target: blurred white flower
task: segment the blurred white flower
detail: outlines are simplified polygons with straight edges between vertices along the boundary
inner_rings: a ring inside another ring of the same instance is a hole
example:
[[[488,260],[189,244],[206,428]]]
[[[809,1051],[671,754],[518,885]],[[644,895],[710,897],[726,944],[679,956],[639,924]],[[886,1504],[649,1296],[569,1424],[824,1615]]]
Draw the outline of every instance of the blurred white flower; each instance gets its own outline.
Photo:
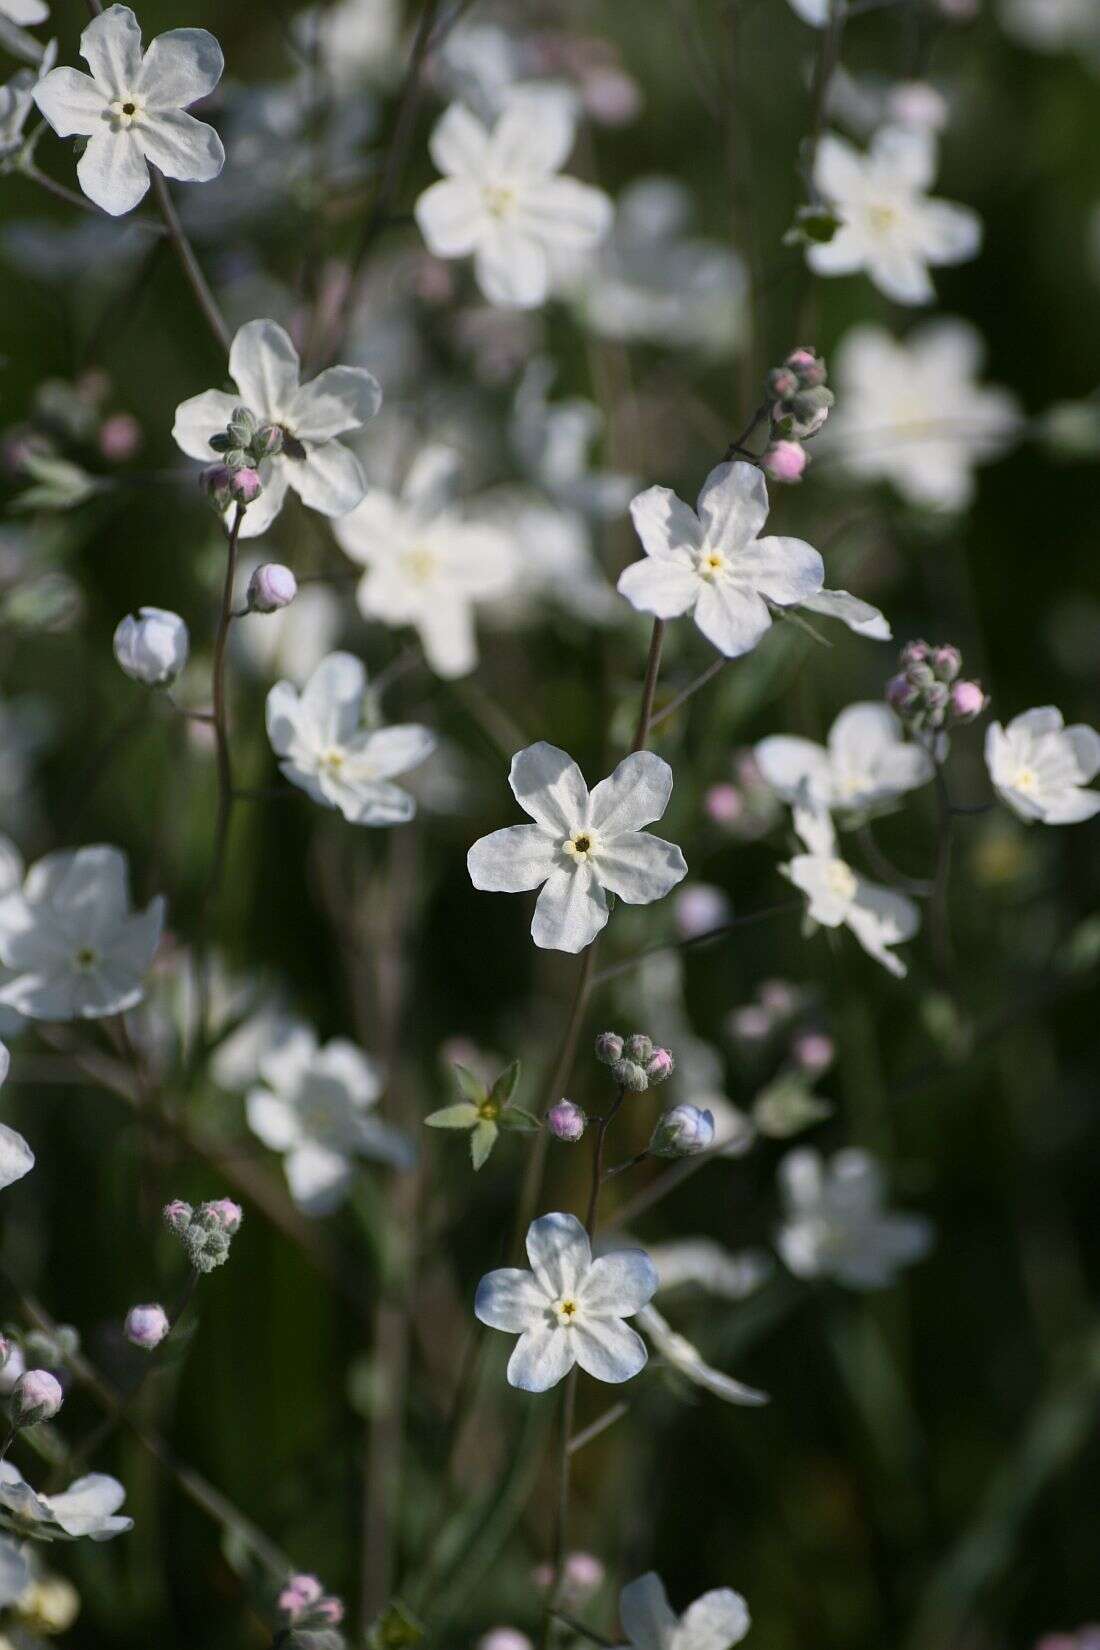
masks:
[[[208,181],[219,174],[226,160],[222,143],[214,129],[185,112],[186,106],[208,95],[220,81],[225,61],[215,36],[202,29],[175,29],[155,38],[143,55],[141,28],[131,8],[116,3],[91,20],[81,36],[80,51],[92,72],[90,76],[69,67],[55,68],[34,88],[33,99],[58,136],[88,139],[76,170],[82,191],[103,210],[115,216],[131,211],[150,188],[150,164],[171,179],[188,182]]]
[[[1000,19],[1005,29],[1024,45],[1041,52],[1052,53],[1069,50],[1078,52],[1094,71],[1100,73],[1100,11],[1092,0],[1000,0]]]
[[[857,816],[895,801],[901,795],[928,782],[934,773],[931,758],[921,745],[905,741],[903,726],[891,708],[881,701],[853,703],[836,716],[824,746],[804,738],[784,735],[768,736],[753,748],[762,777],[785,803],[793,804],[806,797],[815,806],[847,816]]]
[[[504,593],[515,574],[512,542],[500,528],[472,517],[457,501],[457,480],[461,461],[458,452],[440,444],[423,448],[409,468],[400,496],[372,488],[358,507],[333,528],[342,549],[366,570],[356,592],[363,617],[416,629],[430,667],[441,677],[452,678],[468,674],[478,664],[474,605]]]
[[[159,895],[138,915],[131,911],[126,855],[113,847],[94,846],[49,854],[31,867],[21,889],[0,898],[0,958],[11,973],[0,988],[0,1000],[30,1018],[49,1020],[98,1018],[121,1013],[136,1005],[144,996],[144,981],[162,932],[165,902]]]
[[[34,1155],[25,1139],[15,1130],[0,1123],[0,1190],[4,1189],[25,1176],[34,1166],[35,1160]],[[6,1046],[0,1042],[0,1086],[6,1080],[10,1066],[10,1055]]]
[[[635,497],[629,508],[646,556],[623,571],[617,589],[639,610],[667,619],[690,612],[704,635],[728,658],[751,651],[773,623],[768,605],[797,606],[822,589],[825,568],[817,551],[799,538],[758,536],[768,516],[768,495],[763,473],[754,465],[738,462],[719,464],[704,481],[695,513],[667,487],[652,487]]]
[[[1100,810],[1100,792],[1083,788],[1100,772],[1100,734],[1084,723],[1066,727],[1061,712],[1051,705],[1023,712],[1003,727],[1000,722],[991,723],[986,732],[985,757],[991,780],[1001,799],[1023,820],[1054,825],[1075,823],[1094,817]]]
[[[542,356],[529,363],[516,390],[510,429],[514,449],[527,475],[562,507],[599,520],[616,518],[624,513],[637,484],[633,477],[613,471],[596,469],[590,466],[589,450],[601,434],[604,421],[599,409],[586,398],[572,397],[551,403],[548,393],[558,370],[550,360]]]
[[[0,16],[21,27],[29,27],[45,21],[49,14],[49,7],[44,0],[0,0]]]
[[[653,1304],[641,1308],[637,1316],[638,1325],[667,1364],[680,1375],[696,1385],[729,1403],[756,1407],[769,1402],[767,1395],[740,1382],[708,1365],[696,1347],[682,1335],[675,1331]]]
[[[977,254],[981,241],[981,219],[968,208],[926,195],[935,174],[936,142],[928,132],[887,125],[876,133],[866,155],[835,134],[825,133],[818,146],[814,172],[815,187],[842,222],[830,242],[809,245],[806,255],[811,268],[820,275],[849,274],[863,269],[886,296],[901,304],[931,303],[935,295],[928,268],[964,262]]]
[[[805,803],[794,808],[794,827],[808,851],[795,856],[779,870],[807,896],[807,918],[829,929],[847,925],[865,951],[896,977],[904,977],[908,968],[889,948],[912,938],[920,928],[920,914],[916,905],[904,895],[866,879],[837,855],[835,835],[830,815],[822,809]]]
[[[828,1277],[857,1289],[874,1289],[890,1285],[897,1270],[922,1258],[932,1245],[932,1224],[923,1217],[891,1213],[884,1209],[885,1190],[882,1171],[870,1154],[855,1148],[839,1151],[827,1164],[813,1148],[801,1148],[788,1154],[779,1165],[778,1182],[785,1218],[776,1238],[778,1250],[788,1269],[800,1278]]]
[[[23,1539],[54,1541],[87,1537],[99,1543],[133,1528],[133,1519],[117,1513],[125,1498],[125,1489],[116,1479],[104,1474],[94,1473],[74,1481],[65,1492],[48,1496],[34,1492],[11,1462],[3,1461],[0,1465],[0,1526]]]
[[[608,892],[635,906],[663,898],[687,873],[681,849],[643,830],[665,813],[673,785],[672,770],[664,760],[648,751],[631,753],[590,793],[578,765],[563,750],[540,741],[513,756],[509,781],[517,802],[537,823],[504,828],[478,840],[469,851],[467,864],[474,886],[486,891],[522,892],[542,887],[530,929],[536,946],[575,953],[590,944],[609,919]]]
[[[703,1594],[679,1618],[671,1608],[663,1582],[655,1572],[650,1572],[624,1586],[620,1595],[620,1621],[631,1650],[728,1650],[743,1639],[749,1631],[750,1619],[745,1600],[733,1590],[722,1588]]]
[[[570,1213],[551,1213],[534,1220],[527,1231],[526,1248],[532,1271],[507,1267],[485,1275],[477,1288],[474,1313],[485,1325],[520,1336],[508,1363],[508,1384],[532,1392],[544,1392],[559,1382],[575,1364],[601,1382],[621,1383],[638,1374],[648,1360],[644,1341],[623,1320],[636,1314],[651,1298],[657,1287],[657,1275],[648,1257],[640,1250],[624,1250],[592,1258],[590,1243],[582,1223]]]
[[[658,1273],[660,1293],[692,1284],[722,1299],[739,1302],[755,1292],[774,1268],[765,1252],[752,1250],[732,1252],[713,1240],[688,1238],[674,1241],[650,1248],[650,1257]]]
[[[492,602],[491,619],[502,627],[544,620],[547,603],[589,625],[604,625],[622,617],[622,605],[593,552],[591,526],[580,512],[554,503],[532,489],[505,485],[491,489],[481,497],[486,521],[498,524],[522,551],[512,556],[512,580],[504,593]]]
[[[459,103],[451,106],[436,126],[429,145],[433,161],[445,176],[420,195],[414,213],[429,250],[441,258],[458,258],[473,254],[478,285],[490,303],[526,308],[543,305],[550,290],[550,252],[584,250],[596,244],[606,232],[614,215],[610,199],[601,191],[560,173],[575,140],[575,120],[558,93],[528,88],[513,93],[491,131]]]
[[[524,55],[516,33],[489,21],[462,19],[448,31],[430,65],[431,80],[447,100],[464,105],[486,123],[494,121],[524,75]],[[563,86],[562,95],[568,99],[570,93]]]
[[[787,0],[790,7],[799,18],[814,27],[824,27],[829,20],[834,5],[841,12],[844,8],[847,0]]]
[[[848,475],[864,479],[886,478],[909,503],[944,510],[964,509],[974,498],[974,467],[999,457],[1021,432],[1023,421],[1017,398],[1003,388],[977,384],[985,347],[978,330],[963,320],[943,319],[921,326],[899,341],[878,325],[860,325],[845,333],[831,367],[837,390],[837,406],[821,438],[821,450],[835,458]]]
[[[305,1028],[303,1022],[294,1016],[277,1000],[262,1002],[219,1041],[211,1058],[210,1067],[212,1077],[220,1087],[233,1091],[244,1091],[258,1078],[263,1059],[276,1053],[286,1041]]]
[[[367,674],[359,659],[339,651],[323,659],[300,692],[288,681],[277,682],[267,696],[266,721],[269,738],[284,776],[322,805],[339,810],[349,822],[380,827],[409,821],[416,811],[412,796],[391,781],[423,761],[435,747],[435,737],[425,726],[410,724],[369,729],[363,726]]]
[[[209,390],[178,406],[172,436],[186,455],[210,465],[216,458],[209,438],[225,430],[238,406],[244,404],[260,422],[277,425],[283,433],[283,450],[259,465],[264,490],[245,512],[240,536],[245,539],[264,533],[281,510],[289,485],[309,508],[331,517],[344,516],[361,501],[367,488],[358,459],[337,437],[360,429],[380,409],[382,393],[375,377],[364,369],[350,366],[332,366],[304,385],[300,384],[300,359],[288,334],[272,320],[254,320],[239,329],[230,349],[229,372],[239,393]]]
[[[269,1148],[282,1154],[289,1188],[297,1205],[310,1215],[327,1214],[342,1202],[352,1182],[356,1158],[367,1158],[399,1168],[410,1168],[415,1156],[408,1137],[372,1114],[383,1089],[378,1066],[348,1040],[335,1039],[320,1047],[311,1029],[299,1028],[260,1061],[261,1085],[250,1090],[245,1101],[248,1126]]]
[[[363,84],[387,86],[400,74],[402,65],[403,9],[399,0],[337,0],[320,10],[309,14],[310,26],[318,30],[319,54],[324,73],[338,98],[347,97]]]
[[[0,160],[22,145],[25,124],[34,105],[33,88],[53,67],[57,53],[57,41],[51,41],[47,46],[36,69],[19,69],[0,89]],[[4,16],[4,3],[0,0],[0,17]],[[37,4],[37,0],[28,0],[28,4]],[[42,16],[46,15],[46,8],[42,6]]]
[[[128,677],[147,686],[168,686],[186,666],[189,652],[189,636],[187,627],[181,616],[171,611],[147,606],[121,619],[114,633],[113,648],[117,663]]]

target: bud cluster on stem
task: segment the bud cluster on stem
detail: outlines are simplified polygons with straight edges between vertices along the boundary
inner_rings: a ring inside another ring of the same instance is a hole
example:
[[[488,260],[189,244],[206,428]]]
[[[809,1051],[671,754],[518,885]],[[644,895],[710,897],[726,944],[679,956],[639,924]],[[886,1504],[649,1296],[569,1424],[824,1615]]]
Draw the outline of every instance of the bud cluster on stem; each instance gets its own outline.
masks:
[[[989,699],[977,681],[962,679],[963,662],[960,650],[952,644],[933,645],[918,640],[905,644],[899,655],[899,671],[887,684],[885,692],[888,703],[914,733],[936,732],[973,721],[988,705]]]
[[[800,481],[809,461],[803,443],[817,434],[825,423],[835,398],[827,383],[826,362],[811,346],[800,346],[791,352],[782,364],[769,372],[766,379],[766,398],[764,410],[770,421],[769,444],[759,463],[772,480],[788,484]]]
[[[221,515],[235,503],[245,508],[259,497],[264,487],[260,467],[265,460],[273,457],[283,450],[284,432],[278,425],[261,421],[244,405],[235,408],[226,429],[210,438],[210,448],[219,455],[219,462],[210,465],[202,472],[201,485],[213,507]]]
[[[201,1204],[197,1209],[178,1199],[164,1208],[162,1217],[166,1225],[180,1240],[195,1271],[201,1273],[209,1273],[228,1259],[232,1239],[239,1229],[243,1219],[243,1210],[229,1198]]]

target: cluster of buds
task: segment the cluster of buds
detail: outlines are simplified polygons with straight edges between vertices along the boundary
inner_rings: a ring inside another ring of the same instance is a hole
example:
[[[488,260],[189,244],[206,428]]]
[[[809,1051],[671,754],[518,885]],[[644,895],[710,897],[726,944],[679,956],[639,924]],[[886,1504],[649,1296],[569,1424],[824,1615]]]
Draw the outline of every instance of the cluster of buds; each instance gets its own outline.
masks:
[[[681,1103],[665,1112],[658,1118],[648,1149],[650,1155],[663,1158],[679,1158],[698,1154],[707,1150],[713,1145],[715,1136],[715,1122],[712,1112],[687,1103]]]
[[[671,1052],[666,1048],[656,1046],[649,1036],[636,1033],[624,1038],[613,1032],[603,1032],[596,1038],[595,1049],[597,1058],[611,1068],[612,1075],[619,1088],[632,1093],[639,1093],[666,1080],[674,1071],[674,1061]]]
[[[219,456],[219,462],[202,471],[201,484],[213,507],[222,515],[233,504],[245,507],[255,501],[262,491],[261,464],[281,452],[284,445],[284,432],[279,425],[259,421],[247,407],[242,405],[235,408],[226,429],[210,438],[210,446]]]
[[[227,1198],[202,1204],[196,1209],[180,1199],[170,1203],[163,1210],[164,1223],[180,1240],[195,1271],[206,1274],[224,1263],[228,1258],[232,1239],[242,1224],[243,1213],[239,1205]]]
[[[900,671],[887,683],[886,700],[914,733],[936,732],[973,721],[988,706],[989,700],[978,682],[961,678],[962,658],[958,649],[951,645],[932,646],[924,641],[906,643],[899,656]]]
[[[826,362],[808,345],[791,352],[781,366],[771,369],[766,380],[766,405],[771,424],[769,445],[759,463],[772,480],[791,484],[800,480],[809,460],[802,443],[816,435],[825,423],[835,398],[827,383]]]
[[[52,1419],[59,1413],[64,1401],[64,1391],[56,1376],[44,1369],[30,1369],[19,1377],[12,1391],[11,1406],[11,1421],[14,1428],[26,1428]]]
[[[279,1595],[277,1603],[288,1624],[297,1629],[306,1629],[338,1626],[344,1618],[344,1606],[338,1598],[326,1594],[318,1578],[310,1574],[299,1574],[291,1577]]]

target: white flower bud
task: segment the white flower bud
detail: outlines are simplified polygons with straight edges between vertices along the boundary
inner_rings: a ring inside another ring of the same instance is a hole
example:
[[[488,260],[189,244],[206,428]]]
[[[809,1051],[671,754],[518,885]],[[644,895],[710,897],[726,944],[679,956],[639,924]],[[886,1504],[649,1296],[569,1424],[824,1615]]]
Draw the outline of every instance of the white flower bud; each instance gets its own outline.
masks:
[[[683,1102],[663,1113],[656,1124],[649,1147],[650,1154],[658,1157],[675,1158],[696,1154],[707,1150],[713,1144],[715,1136],[715,1121],[711,1112]]]
[[[266,614],[274,612],[289,606],[297,595],[298,585],[294,574],[285,564],[266,563],[257,567],[253,573],[249,584],[247,598],[250,611]]]
[[[141,607],[136,615],[127,615],[118,625],[114,634],[114,654],[121,668],[131,679],[149,686],[166,686],[173,682],[186,665],[189,651],[189,636],[187,627],[182,618],[173,612],[153,607]]]
[[[12,1417],[15,1424],[22,1427],[31,1426],[51,1419],[59,1413],[64,1399],[63,1389],[55,1377],[48,1371],[41,1369],[32,1369],[23,1374],[15,1384],[12,1401]]]

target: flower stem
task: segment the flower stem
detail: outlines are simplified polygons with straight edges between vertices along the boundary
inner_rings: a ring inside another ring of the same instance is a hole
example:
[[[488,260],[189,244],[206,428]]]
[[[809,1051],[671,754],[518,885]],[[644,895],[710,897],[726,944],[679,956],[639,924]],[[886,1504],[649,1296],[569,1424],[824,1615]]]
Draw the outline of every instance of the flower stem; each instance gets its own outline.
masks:
[[[223,352],[228,355],[232,339],[228,325],[196,258],[194,251],[178,217],[166,180],[155,167],[150,167],[153,193],[170,241],[204,318]]]
[[[948,894],[953,848],[953,812],[942,761],[933,754],[935,791],[937,808],[938,834],[937,856],[930,903],[930,927],[934,958],[943,986],[950,988],[954,961],[948,914]]]
[[[653,721],[654,702],[659,674],[665,625],[665,620],[656,618],[653,625],[644,681],[638,721],[630,753],[638,752],[647,748]]]

